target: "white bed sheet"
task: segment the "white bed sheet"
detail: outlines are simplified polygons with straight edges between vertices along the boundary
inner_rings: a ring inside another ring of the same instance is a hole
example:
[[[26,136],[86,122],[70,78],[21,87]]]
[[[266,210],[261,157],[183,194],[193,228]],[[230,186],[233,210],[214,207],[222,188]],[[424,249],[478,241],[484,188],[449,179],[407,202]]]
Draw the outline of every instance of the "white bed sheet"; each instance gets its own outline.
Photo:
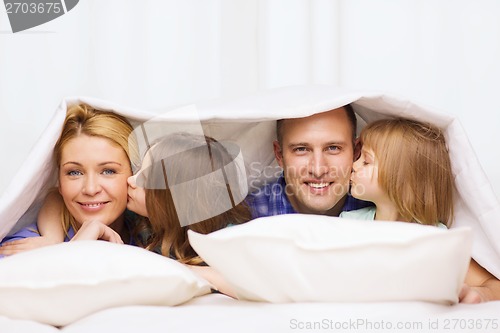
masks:
[[[472,305],[468,304],[447,305],[419,302],[351,303],[297,303],[277,304],[239,301],[220,294],[212,294],[193,299],[183,305],[172,307],[144,306],[132,306],[112,308],[95,313],[65,327],[59,328],[28,321],[13,320],[0,316],[1,333],[27,332],[42,333],[62,332],[67,333],[104,333],[115,332],[126,333],[149,332],[242,332],[314,332],[318,331],[335,332],[500,332],[500,301]]]

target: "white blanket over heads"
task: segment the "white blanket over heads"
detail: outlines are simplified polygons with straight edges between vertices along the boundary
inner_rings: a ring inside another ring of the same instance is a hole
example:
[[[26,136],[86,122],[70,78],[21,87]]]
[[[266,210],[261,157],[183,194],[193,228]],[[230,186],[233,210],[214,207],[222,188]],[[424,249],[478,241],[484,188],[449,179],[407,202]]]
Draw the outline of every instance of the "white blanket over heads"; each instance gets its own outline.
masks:
[[[66,111],[68,105],[83,102],[100,109],[112,110],[127,117],[135,127],[145,121],[152,123],[161,120],[168,123],[196,123],[193,117],[199,117],[204,133],[217,139],[236,142],[241,148],[247,169],[250,191],[260,184],[264,178],[275,177],[276,173],[268,170],[276,170],[271,141],[275,140],[275,119],[301,117],[337,108],[351,102],[359,120],[359,130],[365,123],[391,116],[400,116],[433,123],[444,130],[448,144],[456,183],[455,209],[456,213],[452,227],[469,226],[473,231],[473,256],[475,260],[498,278],[500,278],[500,225],[497,221],[500,214],[500,204],[475,155],[465,132],[458,119],[400,98],[378,93],[353,91],[331,86],[314,85],[309,86],[295,86],[263,91],[257,94],[235,99],[221,99],[188,106],[157,116],[158,112],[134,109],[91,98],[68,98],[62,101],[49,125],[0,199],[0,239],[23,226],[36,220],[36,215],[47,189],[56,185],[56,172],[53,162],[53,147],[60,134]]]

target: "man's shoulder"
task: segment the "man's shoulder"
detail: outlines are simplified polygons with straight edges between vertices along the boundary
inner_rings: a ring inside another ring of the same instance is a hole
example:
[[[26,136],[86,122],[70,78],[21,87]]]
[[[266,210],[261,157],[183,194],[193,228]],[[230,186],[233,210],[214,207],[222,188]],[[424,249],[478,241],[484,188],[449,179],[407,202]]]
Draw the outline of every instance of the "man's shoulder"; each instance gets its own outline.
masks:
[[[280,193],[283,187],[281,182],[280,179],[276,179],[276,180],[266,183],[257,189],[250,193],[249,193],[248,197],[253,198],[259,198],[264,197],[269,198],[272,196],[270,195],[275,195]]]
[[[255,218],[290,213],[294,213],[293,209],[286,196],[284,182],[281,176],[277,180],[269,182],[247,196],[246,201],[250,208],[252,213],[252,217]]]
[[[343,212],[357,210],[368,207],[372,207],[374,206],[373,202],[366,201],[360,200],[356,198],[349,194],[348,193],[346,200],[346,201],[342,209]]]

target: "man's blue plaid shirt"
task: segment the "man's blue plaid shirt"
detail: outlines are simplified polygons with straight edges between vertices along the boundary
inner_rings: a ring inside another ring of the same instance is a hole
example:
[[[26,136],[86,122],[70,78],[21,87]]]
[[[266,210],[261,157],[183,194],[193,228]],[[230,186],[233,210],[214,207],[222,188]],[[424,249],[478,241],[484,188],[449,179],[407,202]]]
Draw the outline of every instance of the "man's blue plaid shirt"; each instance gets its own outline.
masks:
[[[253,218],[263,217],[276,215],[297,213],[292,206],[285,192],[285,186],[286,186],[283,174],[281,174],[279,178],[273,183],[265,185],[256,192],[249,195],[246,200],[250,208]],[[341,211],[348,211],[360,209],[368,206],[372,206],[374,203],[359,200],[349,195],[348,195],[345,203]]]

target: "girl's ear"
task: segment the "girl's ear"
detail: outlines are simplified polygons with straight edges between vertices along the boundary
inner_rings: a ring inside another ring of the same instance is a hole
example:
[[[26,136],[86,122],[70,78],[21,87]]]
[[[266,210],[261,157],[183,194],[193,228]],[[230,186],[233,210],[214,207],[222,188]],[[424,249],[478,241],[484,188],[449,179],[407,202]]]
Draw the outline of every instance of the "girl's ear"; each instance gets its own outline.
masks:
[[[359,138],[356,138],[354,141],[354,148],[353,157],[354,157],[353,161],[355,161],[359,158],[361,154],[361,150],[362,146]]]
[[[283,168],[283,156],[281,147],[278,141],[274,141],[273,144],[273,146],[275,157],[280,167]]]

